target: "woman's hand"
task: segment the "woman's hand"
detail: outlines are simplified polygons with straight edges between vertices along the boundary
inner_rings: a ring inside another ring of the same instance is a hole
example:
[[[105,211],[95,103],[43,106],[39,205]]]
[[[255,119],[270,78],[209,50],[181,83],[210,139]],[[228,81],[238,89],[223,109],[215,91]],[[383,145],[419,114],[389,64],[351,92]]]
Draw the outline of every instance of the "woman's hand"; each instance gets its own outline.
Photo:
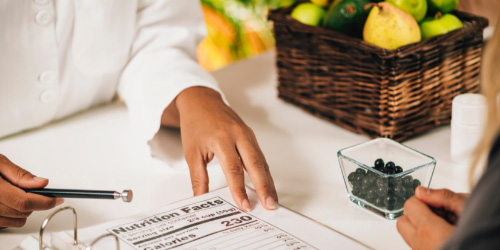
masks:
[[[219,159],[233,198],[240,209],[247,211],[252,210],[245,190],[244,171],[248,173],[257,193],[261,203],[266,209],[276,209],[278,199],[273,180],[264,156],[260,149],[253,131],[247,126],[233,110],[224,103],[219,93],[211,89],[203,87],[193,87],[182,91],[167,109],[162,118],[162,124],[168,126],[180,126],[182,141],[186,160],[189,167],[194,195],[200,195],[209,191],[209,179],[206,167],[215,155]]]
[[[404,208],[404,215],[399,218],[397,222],[397,228],[399,232],[408,245],[413,249],[419,249],[423,250],[440,248],[447,240],[453,231],[456,220],[461,214],[466,198],[466,194],[458,194],[446,189],[441,189],[437,190],[429,189],[419,186],[415,192],[415,196],[406,201]]]
[[[51,198],[39,195],[28,193],[21,189],[22,188],[29,189],[45,187],[48,183],[48,179],[38,177],[12,163],[8,158],[0,154],[0,228],[11,227],[22,227],[26,222],[28,216],[34,211],[50,209],[65,202],[62,198]]]

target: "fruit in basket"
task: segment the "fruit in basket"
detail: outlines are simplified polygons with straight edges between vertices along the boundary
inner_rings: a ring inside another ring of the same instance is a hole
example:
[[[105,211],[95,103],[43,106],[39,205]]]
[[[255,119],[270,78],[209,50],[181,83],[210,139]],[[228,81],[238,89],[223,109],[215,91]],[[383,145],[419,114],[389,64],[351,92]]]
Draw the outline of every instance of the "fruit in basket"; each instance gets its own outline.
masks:
[[[430,13],[433,14],[438,12],[445,13],[449,13],[453,11],[457,6],[459,2],[459,0],[428,0],[429,10]]]
[[[441,15],[439,14],[435,17],[427,17],[421,22],[420,27],[421,32],[422,40],[425,39],[436,36],[441,35],[460,28],[463,27],[463,23],[455,15],[451,14],[447,14]]]
[[[321,23],[324,17],[325,13],[325,9],[318,5],[311,3],[302,3],[295,7],[292,12],[291,15],[294,19],[298,20],[298,21],[308,25],[317,26]]]
[[[276,1],[270,3],[271,7],[278,8],[285,8],[290,6],[294,4],[295,2],[295,0],[274,0]]]
[[[371,10],[364,26],[363,37],[365,41],[374,45],[390,50],[399,48],[399,47],[420,41],[421,37],[421,33],[418,24],[412,16],[387,2],[380,2],[382,3],[375,4]]]
[[[370,4],[370,0],[340,0],[335,2],[331,5],[326,14],[323,24],[324,27],[342,32],[342,33],[357,37],[361,37],[362,31],[366,20],[370,10],[365,8],[365,5]]]
[[[320,6],[325,7],[329,6],[333,1],[334,0],[311,0],[311,2],[315,4]]]
[[[388,2],[399,8],[413,16],[417,22],[420,22],[425,16],[427,12],[427,0],[387,0],[387,2]]]

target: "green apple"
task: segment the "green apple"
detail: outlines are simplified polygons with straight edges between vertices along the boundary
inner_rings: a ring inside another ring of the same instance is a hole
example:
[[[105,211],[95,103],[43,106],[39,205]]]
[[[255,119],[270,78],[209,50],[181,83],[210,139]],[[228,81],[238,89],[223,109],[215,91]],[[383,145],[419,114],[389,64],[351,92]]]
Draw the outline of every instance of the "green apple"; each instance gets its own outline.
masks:
[[[318,5],[311,3],[302,3],[295,7],[292,12],[291,15],[293,18],[305,24],[314,26],[318,26],[322,21],[325,15],[326,11],[325,9]]]
[[[419,22],[424,18],[427,12],[427,0],[385,0],[390,3],[413,16],[416,21]]]
[[[441,17],[428,17],[423,20],[420,24],[420,28],[421,32],[422,40],[425,39],[436,36],[441,35],[460,28],[463,27],[463,23],[456,16],[452,14],[446,14]]]
[[[432,14],[436,14],[434,13],[440,12],[444,14],[452,12],[457,6],[459,2],[459,0],[428,0],[429,9],[429,13]]]

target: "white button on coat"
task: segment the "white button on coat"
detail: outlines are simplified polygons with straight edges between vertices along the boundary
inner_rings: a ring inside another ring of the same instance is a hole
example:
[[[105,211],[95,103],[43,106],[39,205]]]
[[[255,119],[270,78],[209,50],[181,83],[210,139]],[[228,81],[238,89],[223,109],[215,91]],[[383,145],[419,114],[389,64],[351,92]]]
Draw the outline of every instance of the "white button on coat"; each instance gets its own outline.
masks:
[[[42,92],[40,96],[40,102],[44,104],[48,104],[53,102],[56,98],[57,93],[56,92],[55,90],[51,89],[47,89]]]
[[[50,70],[46,70],[41,73],[39,77],[39,81],[43,84],[50,84],[55,83],[56,77],[56,73],[54,71]]]
[[[68,0],[53,1],[33,0],[31,5],[19,4],[20,0],[0,0],[0,17],[6,25],[0,25],[0,138],[13,133],[42,125],[69,115],[112,100],[118,91],[127,105],[133,124],[148,142],[159,131],[162,112],[182,90],[194,86],[203,86],[218,89],[214,78],[199,66],[196,59],[196,46],[205,35],[206,30],[199,0],[108,0],[104,1]]]
[[[36,14],[35,19],[38,24],[45,25],[49,24],[52,20],[53,18],[51,14],[48,11],[42,10]]]

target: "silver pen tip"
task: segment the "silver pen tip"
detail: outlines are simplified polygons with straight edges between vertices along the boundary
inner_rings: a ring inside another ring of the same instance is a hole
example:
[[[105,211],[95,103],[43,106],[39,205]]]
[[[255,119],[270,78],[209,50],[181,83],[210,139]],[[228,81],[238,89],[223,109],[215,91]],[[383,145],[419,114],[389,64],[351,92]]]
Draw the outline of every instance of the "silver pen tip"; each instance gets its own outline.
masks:
[[[126,202],[131,202],[133,198],[133,194],[132,190],[123,190],[123,191],[120,195],[123,201]]]

